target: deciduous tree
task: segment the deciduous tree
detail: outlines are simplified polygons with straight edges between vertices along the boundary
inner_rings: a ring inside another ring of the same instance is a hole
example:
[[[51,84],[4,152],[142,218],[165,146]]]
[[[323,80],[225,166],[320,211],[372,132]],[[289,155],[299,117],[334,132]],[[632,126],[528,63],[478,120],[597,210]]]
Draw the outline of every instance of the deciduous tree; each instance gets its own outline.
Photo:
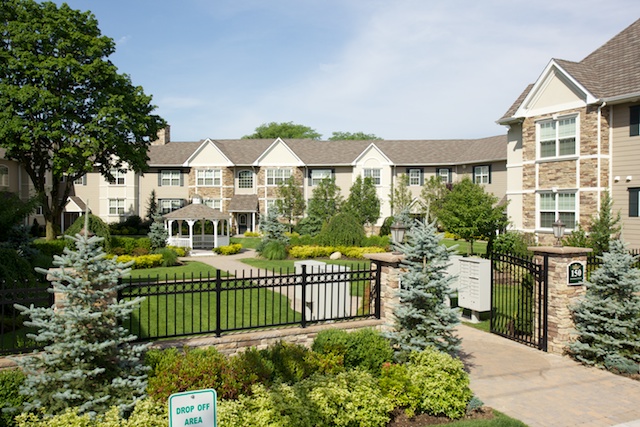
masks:
[[[275,203],[276,207],[281,215],[287,219],[291,232],[292,225],[295,219],[301,217],[304,213],[306,203],[305,202],[301,186],[297,181],[293,175],[284,182],[279,184],[277,189],[278,197]]]
[[[392,215],[396,216],[401,212],[405,211],[409,212],[413,201],[413,196],[409,189],[409,176],[406,174],[400,174],[392,188],[389,196]]]
[[[346,140],[381,140],[383,139],[373,134],[367,134],[363,132],[357,132],[353,133],[349,132],[334,131],[329,139],[329,140],[333,141]]]
[[[363,178],[359,175],[350,189],[350,193],[343,207],[343,211],[348,212],[355,216],[361,224],[374,224],[380,216],[380,199],[378,198],[376,189],[372,179],[369,177]]]
[[[112,39],[101,34],[97,21],[91,13],[73,10],[66,3],[59,6],[52,2],[39,3],[33,0],[4,0],[1,5],[0,34],[0,146],[6,150],[6,158],[14,160],[23,166],[38,193],[42,194],[42,205],[48,239],[53,239],[58,231],[61,216],[74,181],[89,172],[97,169],[105,178],[112,178],[112,169],[128,169],[142,172],[147,166],[147,150],[150,142],[165,124],[159,116],[152,114],[151,96],[145,95],[141,87],[134,86],[127,75],[118,73],[117,68],[108,58],[116,49]]]
[[[307,227],[312,234],[317,234],[321,229],[323,224],[327,223],[332,217],[339,213],[344,201],[340,188],[335,183],[335,178],[323,178],[314,188],[312,192],[312,196],[308,203],[307,216],[309,223]]]
[[[315,130],[307,126],[296,124],[292,122],[284,122],[280,123],[274,122],[269,123],[264,123],[256,128],[253,134],[243,136],[242,139],[275,139],[280,138],[303,139],[311,139],[318,140],[323,136]]]

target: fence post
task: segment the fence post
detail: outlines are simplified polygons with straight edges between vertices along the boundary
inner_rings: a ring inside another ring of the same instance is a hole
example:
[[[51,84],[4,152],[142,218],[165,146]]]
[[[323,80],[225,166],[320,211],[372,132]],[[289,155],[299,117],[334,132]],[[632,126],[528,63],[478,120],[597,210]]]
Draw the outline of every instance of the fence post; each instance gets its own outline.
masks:
[[[216,295],[216,307],[215,330],[215,335],[220,338],[221,334],[221,297],[222,291],[221,270],[216,268],[216,285],[215,289]]]
[[[374,253],[372,254],[365,254],[364,257],[375,263],[378,271],[376,281],[380,283],[375,285],[378,287],[375,297],[377,300],[375,303],[377,313],[376,317],[385,320],[383,328],[390,330],[394,328],[395,322],[395,318],[393,312],[398,303],[397,291],[400,287],[399,276],[401,272],[400,262],[404,259],[404,255],[399,255],[391,253]]]
[[[301,312],[301,327],[306,328],[307,319],[306,318],[306,313],[307,303],[306,299],[307,283],[307,265],[302,264],[302,270],[301,277],[302,281],[301,296],[302,303]]]
[[[380,320],[381,316],[381,309],[382,305],[381,296],[381,286],[382,264],[379,262],[375,264],[376,268],[375,289],[375,293],[373,294],[375,298],[374,304],[375,310],[375,317]]]
[[[529,250],[533,252],[535,262],[546,266],[547,290],[547,296],[548,306],[546,315],[542,320],[542,326],[546,324],[547,348],[550,353],[563,354],[566,346],[573,338],[575,329],[571,313],[570,306],[575,303],[576,299],[585,293],[585,287],[587,254],[593,250],[587,248],[565,247],[546,246],[548,247],[530,247]],[[572,271],[578,271],[582,265],[582,281],[577,281],[572,275]]]

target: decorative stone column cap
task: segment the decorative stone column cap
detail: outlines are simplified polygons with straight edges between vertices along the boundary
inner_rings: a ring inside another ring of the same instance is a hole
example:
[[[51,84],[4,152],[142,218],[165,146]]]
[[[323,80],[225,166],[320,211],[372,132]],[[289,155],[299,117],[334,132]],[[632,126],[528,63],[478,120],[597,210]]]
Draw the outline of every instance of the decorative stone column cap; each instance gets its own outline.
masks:
[[[593,251],[591,248],[587,248],[564,246],[535,246],[531,247],[528,247],[528,250],[535,253],[544,253],[558,255],[580,255],[589,253]]]
[[[389,252],[384,253],[377,253],[363,254],[364,258],[368,259],[375,262],[378,262],[383,265],[399,265],[403,259],[404,261],[405,255],[403,254],[396,254]]]

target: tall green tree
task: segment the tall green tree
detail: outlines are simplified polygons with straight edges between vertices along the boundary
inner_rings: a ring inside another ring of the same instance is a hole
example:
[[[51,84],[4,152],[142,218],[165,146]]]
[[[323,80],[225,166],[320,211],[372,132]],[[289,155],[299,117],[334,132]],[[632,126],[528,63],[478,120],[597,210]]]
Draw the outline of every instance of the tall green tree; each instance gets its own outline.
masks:
[[[0,146],[6,150],[6,158],[16,161],[23,166],[38,193],[42,194],[42,205],[48,239],[53,239],[58,231],[63,210],[75,180],[96,169],[106,178],[111,179],[113,169],[128,169],[142,172],[147,166],[147,148],[165,123],[159,116],[152,114],[151,97],[144,94],[142,88],[132,84],[128,75],[118,73],[117,68],[108,58],[116,49],[112,39],[101,34],[96,18],[90,13],[74,10],[64,3],[59,7],[53,2],[39,3],[33,0],[4,0],[0,7],[0,128]]]
[[[601,255],[609,250],[610,240],[618,238],[621,230],[620,221],[621,221],[620,212],[613,214],[613,202],[608,191],[605,191],[601,198],[600,208],[597,214],[592,216],[586,230],[578,223],[576,227],[568,237],[564,239],[564,243],[569,246],[584,247],[592,248],[596,255]]]
[[[439,211],[438,218],[445,230],[459,236],[469,243],[469,254],[473,254],[473,242],[480,238],[493,239],[497,230],[506,227],[508,220],[505,214],[505,206],[498,203],[498,198],[486,192],[481,185],[473,183],[468,177],[454,185],[451,191],[447,194]]]
[[[350,189],[350,193],[343,207],[343,211],[350,213],[363,225],[368,224],[372,225],[377,221],[380,216],[380,201],[374,184],[372,178],[368,177],[364,178],[358,176]]]
[[[437,220],[438,214],[446,197],[447,194],[450,190],[447,184],[438,176],[432,176],[427,181],[426,179],[421,190],[421,195],[420,195],[424,210],[424,212],[429,222]]]
[[[279,183],[277,190],[278,198],[275,203],[276,207],[281,215],[288,220],[290,230],[291,232],[294,220],[300,217],[304,214],[306,204],[304,198],[301,185],[295,178],[296,177],[292,176],[282,183]]]
[[[312,197],[309,199],[307,211],[307,225],[306,230],[311,234],[318,234],[322,228],[323,224],[327,223],[333,216],[340,212],[344,199],[341,193],[341,189],[335,184],[335,178],[324,178],[313,188]]]
[[[405,211],[409,212],[413,201],[413,196],[409,188],[409,176],[406,174],[402,174],[398,176],[395,184],[393,185],[389,196],[392,215],[397,215],[401,212]]]
[[[279,138],[302,139],[311,139],[318,140],[323,136],[315,130],[309,127],[291,122],[284,122],[280,123],[274,122],[264,123],[256,128],[253,134],[243,136],[242,139],[274,139]]]
[[[349,132],[334,131],[329,139],[329,140],[333,141],[348,140],[381,140],[383,139],[373,134],[369,134],[362,132],[357,132],[353,133]]]

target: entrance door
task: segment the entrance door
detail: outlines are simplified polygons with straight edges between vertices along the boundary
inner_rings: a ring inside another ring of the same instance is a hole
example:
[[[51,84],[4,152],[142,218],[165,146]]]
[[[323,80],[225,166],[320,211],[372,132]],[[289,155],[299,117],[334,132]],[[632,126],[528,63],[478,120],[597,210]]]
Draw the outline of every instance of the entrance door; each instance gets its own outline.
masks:
[[[238,214],[238,232],[239,234],[243,234],[247,229],[247,214],[245,213],[242,213]]]

